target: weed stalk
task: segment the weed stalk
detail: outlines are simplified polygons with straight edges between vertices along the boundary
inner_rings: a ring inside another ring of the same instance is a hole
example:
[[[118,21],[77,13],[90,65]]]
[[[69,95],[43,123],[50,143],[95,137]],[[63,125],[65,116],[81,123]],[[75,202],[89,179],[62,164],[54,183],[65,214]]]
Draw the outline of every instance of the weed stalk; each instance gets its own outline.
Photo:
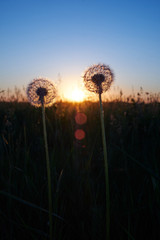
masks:
[[[48,187],[48,193],[49,209],[49,222],[50,240],[52,240],[52,197],[51,180],[51,173],[50,168],[49,155],[48,151],[47,134],[46,128],[45,111],[45,107],[43,103],[42,104],[42,114],[43,124],[44,140],[45,145],[46,161],[47,171]]]
[[[102,137],[103,148],[104,158],[105,174],[106,193],[106,234],[107,240],[109,240],[110,234],[110,202],[109,185],[109,179],[108,168],[107,153],[106,138],[105,133],[104,116],[103,108],[102,103],[101,93],[99,93],[100,112],[101,123]]]

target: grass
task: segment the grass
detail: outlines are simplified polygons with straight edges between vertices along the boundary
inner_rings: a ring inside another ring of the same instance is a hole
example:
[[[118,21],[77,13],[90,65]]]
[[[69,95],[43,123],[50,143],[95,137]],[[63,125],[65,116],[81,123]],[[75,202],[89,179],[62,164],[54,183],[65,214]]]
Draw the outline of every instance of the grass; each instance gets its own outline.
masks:
[[[99,110],[98,102],[88,102],[77,104],[65,102],[58,102],[50,108],[46,109],[46,122],[48,137],[49,158],[51,163],[53,211],[53,231],[54,239],[85,239],[100,240],[105,238],[106,234],[105,213],[106,206],[104,165]],[[153,101],[145,103],[137,99],[127,102],[120,100],[103,103],[108,155],[110,188],[110,239],[126,240],[131,239],[160,239],[159,229],[160,221],[160,161],[160,102]],[[41,109],[36,109],[28,103],[12,101],[14,102],[0,102],[0,167],[1,171],[0,178],[0,224],[1,228],[0,239],[7,239],[11,240],[21,238],[26,239],[49,239],[47,176],[42,124]],[[87,115],[87,123],[82,126],[76,126],[74,117],[78,108]],[[86,138],[80,141],[75,139],[74,132],[77,127],[82,128],[86,134]]]

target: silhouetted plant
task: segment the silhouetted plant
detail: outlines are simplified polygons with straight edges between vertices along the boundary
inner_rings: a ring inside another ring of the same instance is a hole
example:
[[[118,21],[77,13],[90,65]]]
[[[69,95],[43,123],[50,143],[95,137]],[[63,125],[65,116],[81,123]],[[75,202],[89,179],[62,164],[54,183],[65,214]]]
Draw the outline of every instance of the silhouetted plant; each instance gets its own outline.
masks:
[[[45,107],[51,106],[53,103],[56,96],[56,90],[52,82],[51,82],[47,79],[39,78],[34,80],[28,85],[27,92],[27,96],[31,104],[37,107],[42,107],[43,130],[44,134],[44,138],[46,157],[47,174],[48,182],[48,190],[49,210],[49,220],[50,236],[50,240],[52,240],[52,199],[51,180],[51,175],[50,166],[48,149],[47,136],[46,126],[45,115]]]
[[[99,65],[94,65],[90,67],[85,71],[84,78],[84,83],[86,88],[90,91],[98,94],[99,96],[100,110],[101,123],[102,135],[103,148],[104,156],[105,172],[106,190],[106,206],[107,210],[106,217],[106,229],[107,233],[106,234],[107,240],[109,239],[110,233],[109,234],[110,228],[110,205],[109,186],[109,181],[108,168],[107,153],[106,140],[105,131],[104,118],[102,102],[101,94],[109,89],[113,81],[113,74],[109,67],[103,64],[97,64]]]

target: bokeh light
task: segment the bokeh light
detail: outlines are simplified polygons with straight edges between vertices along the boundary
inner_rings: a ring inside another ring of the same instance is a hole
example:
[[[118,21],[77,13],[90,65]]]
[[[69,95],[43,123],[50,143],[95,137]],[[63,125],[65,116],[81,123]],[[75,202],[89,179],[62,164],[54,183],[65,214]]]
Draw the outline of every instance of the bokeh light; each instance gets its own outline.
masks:
[[[75,132],[75,137],[77,140],[81,140],[85,138],[85,132],[81,129],[77,129]]]
[[[87,117],[84,113],[80,112],[78,112],[75,116],[75,120],[77,124],[82,125],[86,123],[87,121]]]

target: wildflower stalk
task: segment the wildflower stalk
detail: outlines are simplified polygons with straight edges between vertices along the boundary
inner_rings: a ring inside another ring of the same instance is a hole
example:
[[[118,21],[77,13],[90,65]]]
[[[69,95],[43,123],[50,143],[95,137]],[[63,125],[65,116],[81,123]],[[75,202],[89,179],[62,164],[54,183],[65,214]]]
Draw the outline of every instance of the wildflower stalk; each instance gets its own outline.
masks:
[[[48,192],[49,214],[49,225],[50,233],[49,231],[50,240],[52,240],[52,198],[51,181],[51,175],[50,168],[49,155],[48,151],[47,134],[46,128],[45,111],[45,107],[43,101],[42,103],[42,114],[43,124],[44,140],[45,145],[46,161],[47,171],[48,187]]]
[[[107,153],[106,138],[105,133],[104,116],[103,108],[102,103],[101,94],[99,91],[99,95],[100,111],[101,124],[102,136],[103,148],[104,158],[105,172],[105,176],[106,192],[106,239],[109,240],[110,234],[110,202],[109,185],[109,179],[108,168]]]
[[[48,149],[47,136],[46,126],[45,113],[45,107],[48,107],[52,105],[56,96],[56,90],[53,84],[48,79],[42,78],[37,78],[39,79],[35,79],[28,85],[27,92],[27,97],[31,104],[37,107],[42,107],[42,115],[43,125],[44,139],[46,158],[47,175],[48,185],[48,193],[49,213],[49,232],[50,240],[54,240],[52,238],[53,234],[52,227],[52,194],[51,181],[51,177],[50,166]]]
[[[99,94],[100,112],[101,123],[102,137],[102,138],[104,157],[105,178],[106,188],[106,239],[109,240],[110,234],[110,205],[109,186],[109,176],[108,171],[107,152],[105,130],[104,120],[102,103],[101,94],[109,89],[113,81],[113,74],[111,70],[108,65],[102,64],[97,64],[99,65],[94,65],[90,67],[85,71],[84,78],[84,82],[85,86],[89,91],[94,92],[97,94]]]

